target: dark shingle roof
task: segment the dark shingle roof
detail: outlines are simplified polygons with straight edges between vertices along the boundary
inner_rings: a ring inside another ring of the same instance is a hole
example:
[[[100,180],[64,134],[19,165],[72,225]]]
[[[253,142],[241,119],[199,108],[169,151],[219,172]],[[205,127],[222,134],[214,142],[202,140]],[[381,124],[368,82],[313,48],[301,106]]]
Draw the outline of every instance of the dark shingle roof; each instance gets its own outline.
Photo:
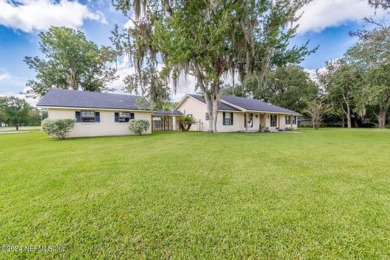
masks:
[[[254,99],[245,98],[233,96],[223,96],[218,110],[222,110],[241,111],[227,104],[223,103],[225,101],[235,106],[242,108],[246,110],[267,112],[276,113],[290,114],[299,116],[300,114],[294,111],[284,108],[267,103],[260,100]],[[190,94],[190,96],[204,103],[205,103],[205,99],[199,95]]]
[[[267,103],[260,100],[254,99],[245,98],[233,96],[223,96],[221,101],[225,101],[231,104],[242,108],[246,110],[259,111],[263,111],[277,113],[289,114],[296,115],[300,115],[300,114],[294,111],[284,108]]]
[[[112,109],[137,110],[135,103],[139,96],[128,95],[120,94],[114,94],[94,92],[82,91],[59,89],[53,88],[38,102],[37,106],[46,107],[66,107],[89,108]]]
[[[235,108],[230,106],[223,103],[220,103],[218,110],[219,108],[219,110],[234,111],[241,111]],[[190,96],[204,103],[206,103],[204,98],[201,96],[200,95],[188,94],[188,96]]]
[[[178,116],[183,115],[183,113],[179,111],[174,110],[172,111],[165,111],[161,110],[159,111],[153,111],[152,114],[154,116]]]

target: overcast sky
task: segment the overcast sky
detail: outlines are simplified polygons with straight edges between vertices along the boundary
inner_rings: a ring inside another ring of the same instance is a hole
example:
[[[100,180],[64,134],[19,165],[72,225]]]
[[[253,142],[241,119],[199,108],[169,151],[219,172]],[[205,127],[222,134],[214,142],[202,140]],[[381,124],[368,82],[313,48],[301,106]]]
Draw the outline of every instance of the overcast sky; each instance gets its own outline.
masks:
[[[25,87],[26,81],[34,78],[34,72],[29,69],[23,61],[25,56],[39,56],[38,33],[46,30],[51,26],[66,26],[82,30],[86,34],[87,38],[99,44],[110,45],[108,38],[115,24],[125,25],[127,21],[123,15],[112,7],[111,0],[55,0],[0,0],[0,96],[18,95]],[[363,18],[375,15],[380,16],[386,15],[383,10],[375,10],[369,7],[366,0],[315,0],[304,8],[297,37],[292,42],[300,45],[310,39],[310,47],[320,46],[318,51],[305,59],[301,64],[305,69],[312,70],[318,69],[324,66],[325,61],[341,57],[346,50],[357,40],[349,37],[348,33],[361,27]],[[172,97],[175,101],[185,93],[194,91],[194,80],[181,80],[176,95],[172,93]],[[122,78],[132,71],[125,61],[118,66],[118,73]],[[124,87],[121,79],[111,84],[119,90]]]

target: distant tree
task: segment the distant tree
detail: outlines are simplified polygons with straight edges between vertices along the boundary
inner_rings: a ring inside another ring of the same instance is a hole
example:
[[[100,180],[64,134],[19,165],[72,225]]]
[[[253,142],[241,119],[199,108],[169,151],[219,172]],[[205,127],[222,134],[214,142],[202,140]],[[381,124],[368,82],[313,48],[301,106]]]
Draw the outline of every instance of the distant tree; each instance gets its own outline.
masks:
[[[107,63],[115,60],[115,54],[110,48],[104,47],[99,48],[95,43],[87,40],[83,32],[64,27],[51,27],[48,31],[39,33],[40,43],[40,49],[44,57],[43,59],[38,57],[25,57],[25,61],[29,68],[35,70],[36,74],[36,79],[27,81],[27,86],[31,88],[25,93],[30,96],[35,97],[44,95],[49,90],[53,87],[78,90],[91,91],[96,91],[109,90],[106,86],[107,83],[115,79],[115,69],[107,67]]]
[[[40,126],[41,124],[41,111],[39,109],[35,108],[31,108],[29,112],[28,119],[28,125],[31,126]]]
[[[246,88],[245,90],[242,84],[238,84],[233,86],[231,85],[230,85],[224,88],[224,94],[227,95],[231,95],[239,97],[248,97],[249,93]]]
[[[304,113],[308,114],[310,117],[312,121],[313,128],[318,129],[319,129],[320,125],[321,125],[322,117],[325,113],[329,111],[330,107],[329,105],[325,103],[323,99],[320,97],[309,102],[307,107],[304,111]]]
[[[7,99],[6,97],[0,97],[0,124],[6,121],[5,112],[6,103]],[[1,124],[0,126],[1,128]]]
[[[6,123],[14,125],[16,128],[16,130],[19,130],[19,126],[22,124],[27,124],[29,116],[30,106],[24,99],[22,99],[15,97],[7,97],[4,104],[3,105],[3,111]]]
[[[156,105],[154,109],[156,110],[171,111],[180,103],[178,102],[173,102],[167,99],[167,100],[162,101],[159,105]]]
[[[136,101],[135,105],[137,109],[142,110],[149,110],[151,109],[151,105],[149,101],[144,97],[139,97]]]
[[[359,37],[359,41],[347,51],[347,57],[353,65],[361,70],[366,83],[360,91],[361,94],[365,95],[366,105],[376,105],[379,107],[378,120],[378,124],[379,128],[384,128],[386,125],[387,114],[390,106],[390,44],[390,26],[380,22],[370,21],[377,25],[373,30],[361,31],[354,34]]]
[[[333,111],[342,111],[347,120],[347,127],[350,128],[352,127],[351,122],[351,117],[355,103],[353,98],[355,94],[354,94],[359,88],[363,80],[360,73],[356,68],[349,64],[343,58],[338,60],[330,61],[326,63],[325,70],[324,72],[319,72],[318,75],[319,81],[321,85],[327,92],[333,106],[334,106]]]
[[[271,70],[268,74],[265,86],[266,91],[264,91],[262,96],[258,97],[259,98],[276,105],[288,108],[292,110],[302,112],[307,106],[307,102],[316,98],[319,91],[318,86],[311,80],[309,75],[302,67],[295,65],[288,65],[286,66],[278,67],[274,70]]]

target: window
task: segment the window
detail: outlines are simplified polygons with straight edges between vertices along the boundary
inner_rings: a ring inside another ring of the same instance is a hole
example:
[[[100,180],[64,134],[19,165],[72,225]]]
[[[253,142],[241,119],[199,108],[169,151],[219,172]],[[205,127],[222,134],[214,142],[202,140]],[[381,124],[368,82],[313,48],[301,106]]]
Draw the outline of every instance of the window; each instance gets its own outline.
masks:
[[[277,125],[277,115],[271,115],[270,118],[270,122],[271,120],[270,125],[272,127],[276,127]]]
[[[287,116],[286,114],[285,119],[285,124],[290,124],[291,122],[291,116]]]
[[[76,122],[100,122],[100,112],[90,111],[77,111],[75,112]]]
[[[132,119],[134,119],[134,113],[126,112],[116,112],[115,115],[115,122],[128,122]]]
[[[205,113],[205,120],[208,121],[209,119],[209,113]]]
[[[253,114],[248,114],[248,127],[253,127]]]
[[[297,116],[292,116],[292,124],[297,124]]]
[[[248,114],[248,118],[247,119],[247,115],[245,112],[244,117],[244,127],[253,127],[253,114]]]
[[[233,125],[233,113],[231,113],[223,112],[223,125]]]

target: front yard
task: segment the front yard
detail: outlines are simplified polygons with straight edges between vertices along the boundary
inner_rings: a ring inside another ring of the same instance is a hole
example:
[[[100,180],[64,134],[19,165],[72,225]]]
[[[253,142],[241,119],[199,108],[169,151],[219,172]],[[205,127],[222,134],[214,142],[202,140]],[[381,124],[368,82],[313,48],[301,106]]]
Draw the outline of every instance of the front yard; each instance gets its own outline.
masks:
[[[63,141],[54,140],[39,132],[20,134],[1,134],[0,140],[0,258],[23,257],[64,257],[83,258],[87,257],[152,258],[319,258],[390,258],[390,130],[322,129],[318,131],[306,129],[291,133],[273,133],[259,134],[227,133],[215,135],[206,133],[156,133],[149,136],[132,136],[70,139]]]

